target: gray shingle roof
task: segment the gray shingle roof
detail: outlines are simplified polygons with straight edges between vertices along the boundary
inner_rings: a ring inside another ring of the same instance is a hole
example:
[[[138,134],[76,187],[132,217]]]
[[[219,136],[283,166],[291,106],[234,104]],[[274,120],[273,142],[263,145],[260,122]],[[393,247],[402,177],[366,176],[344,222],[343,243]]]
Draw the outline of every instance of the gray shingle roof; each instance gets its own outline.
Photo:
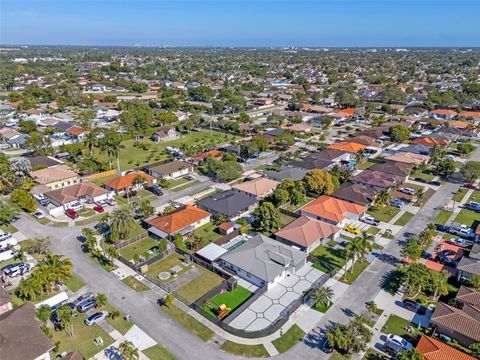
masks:
[[[240,212],[246,211],[251,205],[255,204],[258,200],[255,198],[239,192],[232,190],[227,190],[227,191],[210,196],[199,201],[197,204],[200,208],[222,214],[228,217],[232,216]]]
[[[265,170],[264,175],[269,178],[277,181],[281,181],[285,179],[291,179],[295,181],[302,180],[305,176],[307,172],[307,170],[294,167],[286,167],[278,171],[266,171]]]

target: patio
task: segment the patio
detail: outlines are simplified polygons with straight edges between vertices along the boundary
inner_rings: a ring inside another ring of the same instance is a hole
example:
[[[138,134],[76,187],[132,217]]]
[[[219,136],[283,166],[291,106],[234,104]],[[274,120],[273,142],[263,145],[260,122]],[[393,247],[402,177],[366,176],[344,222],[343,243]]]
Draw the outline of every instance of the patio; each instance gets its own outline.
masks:
[[[295,274],[292,274],[282,280],[270,290],[269,290],[262,295],[254,302],[242,313],[233,320],[229,325],[235,328],[250,331],[260,330],[266,328],[278,318],[283,310],[302,295],[304,291],[310,288],[313,283],[321,277],[324,273],[312,267],[312,263],[308,263]]]

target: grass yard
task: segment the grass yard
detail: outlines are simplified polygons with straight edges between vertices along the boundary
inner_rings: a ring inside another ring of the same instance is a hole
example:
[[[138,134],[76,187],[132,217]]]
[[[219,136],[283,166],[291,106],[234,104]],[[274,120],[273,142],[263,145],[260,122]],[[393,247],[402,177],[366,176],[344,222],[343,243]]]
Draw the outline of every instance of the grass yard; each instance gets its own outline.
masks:
[[[435,222],[441,224],[446,224],[446,223],[452,214],[452,212],[443,210],[442,209],[435,219]]]
[[[174,356],[169,352],[165,348],[158,344],[155,345],[142,351],[150,360],[176,360],[176,357]]]
[[[405,226],[414,216],[415,215],[409,212],[406,212],[402,214],[394,224],[394,225]]]
[[[464,209],[462,209],[455,219],[454,222],[467,225],[468,226],[474,229],[475,229],[480,222],[480,214],[470,210]]]
[[[312,197],[306,196],[304,201],[299,204],[293,205],[289,205],[286,209],[293,212],[315,199]]]
[[[287,351],[296,344],[303,339],[305,335],[304,331],[299,327],[295,323],[290,329],[279,338],[272,341],[272,343],[279,353],[283,353]]]
[[[211,298],[209,301],[211,303],[215,306],[215,309],[211,309],[207,304],[203,307],[204,311],[215,317],[216,315],[213,310],[217,310],[220,305],[225,304],[229,308],[231,313],[233,311],[243,303],[250,297],[252,293],[248,290],[240,286],[238,286],[231,291],[226,291]]]
[[[197,180],[192,180],[194,181],[189,181],[189,182],[177,187],[173,189],[172,190],[172,191],[177,192],[184,190],[193,186],[199,183],[199,181]]]
[[[125,278],[121,281],[134,290],[138,292],[148,291],[149,289],[149,287],[144,284],[140,281],[136,279],[136,278],[132,276],[129,276]]]
[[[209,223],[193,231],[194,235],[196,235],[200,237],[205,243],[205,244],[213,242],[217,240],[223,236],[217,231],[218,227],[212,222]]]
[[[472,194],[468,200],[469,201],[473,201],[480,202],[480,191],[476,190],[472,192]]]
[[[334,350],[332,354],[330,355],[329,360],[347,360],[351,358],[351,356],[345,355],[340,354],[340,353],[335,350]]]
[[[158,244],[156,240],[155,240],[150,237],[145,238],[140,240],[121,248],[118,252],[121,256],[127,260],[132,260],[135,256],[136,253],[139,256],[143,255],[150,249]]]
[[[388,205],[384,207],[371,207],[371,208],[367,210],[367,214],[374,217],[375,218],[380,221],[389,223],[391,219],[400,212],[400,209],[394,207],[390,205]]]
[[[170,179],[166,181],[166,186],[164,187],[169,189],[172,188],[176,186],[179,186],[188,182],[190,181],[182,177],[181,177],[177,179]]]
[[[177,307],[173,304],[169,306],[160,306],[161,310],[177,321],[192,333],[200,338],[204,341],[210,340],[215,334],[214,332],[200,322]]]
[[[188,147],[195,146],[203,147],[216,144],[229,143],[238,138],[237,136],[214,131],[193,131],[184,135],[178,139],[159,143],[155,143],[148,138],[136,141],[132,140],[127,140],[122,143],[123,147],[120,151],[119,157],[120,161],[120,166],[122,171],[161,160],[165,160],[169,157],[164,150],[167,146],[179,148],[182,143]],[[108,157],[98,149],[94,149],[93,156],[98,160],[108,164]],[[143,144],[148,147],[146,150],[133,144]],[[85,147],[84,152],[88,151]],[[116,160],[114,164],[116,167]]]
[[[312,266],[324,272],[328,272],[332,270],[327,267],[339,269],[345,265],[345,260],[343,251],[339,249],[334,249],[327,247],[323,246],[319,246],[311,252],[311,255],[318,259],[320,263],[316,263]]]
[[[432,181],[435,176],[428,172],[428,170],[422,171],[418,170],[411,173],[410,176],[411,179],[419,178],[425,181],[425,182],[429,182]]]
[[[406,330],[406,329],[410,324],[410,322],[396,315],[393,314],[389,316],[387,321],[383,327],[381,331],[386,334],[393,334],[398,335],[404,337],[408,342],[414,340],[418,332],[416,329],[416,326],[412,326],[415,330],[413,333]]]
[[[198,265],[196,265],[203,273],[189,282],[174,291],[176,295],[182,297],[189,305],[195,301],[222,282],[223,278],[209,271]]]
[[[390,357],[372,348],[369,348],[365,354],[362,360],[386,360],[390,359]]]
[[[158,261],[153,263],[149,265],[148,275],[159,281],[166,284],[170,282],[175,278],[171,277],[164,281],[158,279],[158,274],[162,272],[170,272],[172,267],[177,265],[181,265],[185,260],[183,256],[175,252]],[[188,266],[178,273],[178,277],[179,276],[188,269],[191,267]]]
[[[350,272],[350,268],[347,272],[347,273],[340,278],[340,281],[347,284],[352,284],[369,264],[367,261],[356,261],[353,267],[353,272]]]
[[[357,164],[357,169],[362,170],[368,169],[370,167],[376,164],[374,163],[376,162],[372,162],[367,160],[367,161],[362,162],[364,163]]]
[[[226,340],[220,347],[220,349],[226,352],[236,355],[244,357],[269,357],[269,354],[265,348],[263,344],[253,345],[248,345],[240,344]]]
[[[47,224],[51,221],[48,218],[44,217],[40,219],[33,216],[29,214],[30,217],[39,223],[43,225]]]
[[[18,230],[17,228],[10,223],[3,225],[0,227],[4,232],[8,232],[12,234],[17,232]]]
[[[287,225],[295,220],[296,220],[296,218],[285,214],[281,213],[280,220],[281,225],[282,223],[282,227],[286,226]]]
[[[372,226],[367,229],[367,233],[374,235],[378,234],[380,231],[380,229],[378,227]]]
[[[96,325],[89,327],[84,324],[84,320],[87,318],[86,314],[80,314],[77,319],[74,320],[73,325],[73,336],[71,337],[64,331],[52,331],[52,340],[54,343],[59,342],[57,355],[65,352],[79,351],[85,359],[88,359],[112,344],[115,341],[100,326]],[[96,345],[94,341],[96,337],[101,337],[104,343],[103,347]]]
[[[125,320],[125,314],[124,314],[120,312],[120,315],[114,319],[110,318],[112,317],[107,317],[106,320],[108,323],[123,335],[125,335],[129,329],[133,326],[133,322],[132,322]],[[112,306],[112,305],[108,303],[100,309],[105,310],[111,313],[117,309]]]
[[[88,208],[83,208],[85,209],[80,210],[77,212],[79,216],[84,217],[88,217],[92,216],[96,214],[96,211],[92,209]]]
[[[75,293],[76,292],[82,288],[85,284],[81,279],[76,276],[72,274],[70,278],[64,283],[71,291]]]
[[[69,223],[67,222],[53,222],[53,227],[58,228],[68,227]],[[77,223],[76,221],[76,224],[81,225],[82,225],[79,220]]]
[[[461,187],[457,192],[453,198],[454,201],[457,202],[461,202],[461,201],[467,193],[468,189]]]

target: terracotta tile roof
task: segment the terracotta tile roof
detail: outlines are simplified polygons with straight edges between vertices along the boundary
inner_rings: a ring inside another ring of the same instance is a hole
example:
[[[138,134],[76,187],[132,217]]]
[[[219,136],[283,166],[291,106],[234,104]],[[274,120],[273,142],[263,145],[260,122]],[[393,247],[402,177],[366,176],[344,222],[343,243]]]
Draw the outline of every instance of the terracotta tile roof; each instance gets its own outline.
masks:
[[[404,163],[398,162],[385,162],[383,163],[377,163],[370,167],[368,170],[375,171],[379,171],[385,173],[403,177],[405,177],[409,175],[411,170],[412,170],[412,165]]]
[[[230,229],[233,228],[233,225],[227,222],[225,222],[223,223],[218,226],[219,228],[220,229],[225,231]]]
[[[0,315],[0,354],[2,359],[15,360],[26,360],[35,359],[47,353],[55,347],[52,341],[45,335],[41,329],[41,322],[36,319],[36,308],[31,302],[27,302],[19,307],[4,314]]]
[[[444,109],[436,109],[438,110],[433,110],[432,113],[438,115],[456,115],[456,112],[452,110]]]
[[[454,307],[441,302],[438,302],[430,321],[435,325],[440,325],[449,329],[454,332],[471,339],[475,342],[480,342],[480,321],[477,320],[463,310]]]
[[[441,341],[429,336],[422,335],[416,347],[418,352],[423,355],[424,360],[475,360],[475,358],[461,351],[456,349],[449,345]]]
[[[469,123],[465,121],[461,121],[451,120],[450,123],[450,125],[457,128],[461,128],[464,129],[468,127]]]
[[[30,176],[38,183],[42,184],[46,184],[54,182],[68,179],[78,177],[78,174],[65,165],[59,165],[53,166],[48,168],[34,171],[30,173]]]
[[[198,161],[202,161],[206,159],[209,155],[216,159],[222,158],[223,157],[223,153],[221,151],[217,150],[212,150],[204,152],[203,152],[195,156],[194,159]]]
[[[85,130],[79,127],[75,126],[70,128],[65,132],[73,136],[79,136],[85,132]]]
[[[457,294],[455,299],[459,302],[463,303],[467,303],[476,306],[480,307],[480,292],[462,285],[457,293]]]
[[[400,152],[400,153],[392,155],[385,157],[386,160],[393,161],[410,164],[421,164],[426,162],[430,159],[428,155],[423,155],[407,152]]]
[[[480,118],[480,112],[470,111],[460,112],[459,116],[465,117]]]
[[[232,188],[257,196],[264,196],[275,189],[280,183],[276,181],[261,177],[263,178],[259,178],[249,181],[244,182],[232,186]]]
[[[302,216],[289,224],[274,234],[277,236],[305,247],[311,246],[317,241],[328,237],[335,233],[341,231],[341,228],[306,216]]]
[[[353,142],[342,141],[328,146],[325,148],[330,149],[334,149],[352,153],[356,153],[366,148],[368,146],[361,144],[360,144]]]
[[[132,172],[128,174],[111,179],[104,181],[103,184],[109,187],[118,191],[123,190],[133,185],[134,178],[138,176],[142,176],[150,186],[153,182],[153,177],[141,171],[135,171],[137,172]]]
[[[368,169],[363,171],[358,175],[357,175],[350,180],[356,183],[360,183],[375,187],[387,188],[394,185],[398,185],[403,182],[403,178],[399,176],[390,174],[383,172],[371,170]]]
[[[440,145],[441,146],[447,146],[449,143],[450,142],[444,139],[439,139],[432,137],[419,137],[421,138],[414,139],[412,142],[412,144],[418,144],[428,146]]]
[[[346,116],[353,116],[356,112],[355,108],[344,108],[346,109],[342,109],[336,112],[337,115],[344,114]]]
[[[176,210],[171,213],[165,215],[159,216],[147,221],[148,224],[168,234],[174,234],[179,231],[211,215],[209,212],[203,210],[198,208],[191,205],[187,205],[184,207]]]
[[[381,147],[381,144],[376,141],[376,139],[369,136],[363,135],[359,135],[352,138],[348,138],[346,141],[364,145],[368,147],[373,147],[377,148]]]
[[[109,191],[94,184],[85,182],[62,188],[49,191],[44,195],[55,200],[62,204],[77,200],[84,196],[89,196],[93,198],[101,195],[109,193]]]
[[[345,219],[345,215],[347,212],[352,213],[357,215],[361,214],[366,211],[366,207],[331,197],[326,195],[323,195],[318,198],[307,204],[300,209],[301,211],[323,218],[337,222],[340,222]]]

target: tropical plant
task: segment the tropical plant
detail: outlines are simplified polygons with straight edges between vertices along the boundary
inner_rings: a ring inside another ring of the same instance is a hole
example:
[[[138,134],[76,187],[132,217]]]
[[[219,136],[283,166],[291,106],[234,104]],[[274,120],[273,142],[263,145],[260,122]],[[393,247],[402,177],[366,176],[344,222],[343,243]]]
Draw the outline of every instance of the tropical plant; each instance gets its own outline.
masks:
[[[70,337],[74,336],[73,335],[73,328],[74,320],[72,310],[69,306],[62,306],[56,310],[57,316],[59,317],[61,326]]]
[[[374,242],[373,243],[374,237],[374,236],[369,234],[367,231],[362,231],[360,236],[356,237],[358,244],[358,249],[361,261],[362,262],[366,260],[366,254],[372,251]]]
[[[402,256],[411,260],[415,262],[417,260],[420,258],[422,251],[420,245],[419,245],[417,240],[413,238],[409,238],[405,247],[402,249],[401,254]]]
[[[424,358],[422,354],[418,352],[419,351],[414,348],[412,349],[403,351],[398,355],[398,359],[401,360],[424,360]]]
[[[36,316],[37,318],[45,324],[47,322],[51,315],[51,310],[49,306],[47,305],[42,305],[37,309]]]
[[[323,286],[315,290],[311,297],[312,303],[314,306],[319,307],[327,307],[331,304],[334,294],[333,288],[329,286]]]
[[[174,302],[174,297],[172,293],[168,293],[165,297],[163,303],[167,306],[171,306]]]
[[[254,210],[253,214],[256,220],[256,225],[259,231],[264,232],[273,232],[279,229],[281,225],[280,221],[281,217],[279,210],[270,202],[265,202]]]
[[[139,356],[139,352],[138,350],[131,341],[125,340],[119,344],[118,350],[122,357],[126,360],[138,360]]]
[[[365,303],[365,307],[371,316],[377,315],[376,314],[380,311],[379,310],[375,302],[373,301],[368,301]]]
[[[439,272],[431,272],[431,283],[430,285],[433,292],[433,299],[437,301],[440,296],[447,295],[449,291],[448,282],[450,275],[447,271],[443,271]]]
[[[384,206],[386,206],[389,202],[391,200],[392,196],[389,189],[383,189],[379,191],[375,200],[375,205]]]
[[[363,163],[366,159],[366,155],[364,150],[359,150],[355,155],[355,161],[359,164]]]
[[[135,226],[135,220],[133,210],[129,207],[122,207],[112,211],[110,222],[110,228],[112,232],[117,234],[121,239],[125,239],[130,229]]]
[[[100,308],[106,305],[108,301],[108,299],[106,295],[102,293],[98,293],[95,298],[96,302],[96,307],[99,308]]]

